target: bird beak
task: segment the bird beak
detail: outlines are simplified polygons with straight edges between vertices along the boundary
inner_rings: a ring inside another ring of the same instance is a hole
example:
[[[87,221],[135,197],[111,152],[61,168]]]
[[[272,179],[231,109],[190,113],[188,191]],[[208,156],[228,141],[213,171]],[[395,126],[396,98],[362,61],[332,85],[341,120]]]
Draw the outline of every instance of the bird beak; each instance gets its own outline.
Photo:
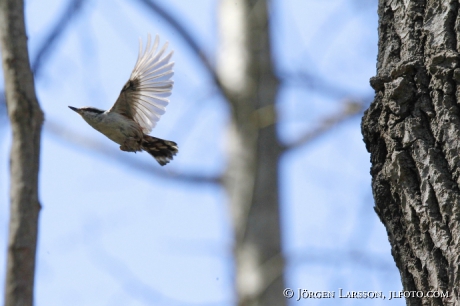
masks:
[[[78,113],[79,113],[79,109],[71,106],[68,106],[70,109]]]

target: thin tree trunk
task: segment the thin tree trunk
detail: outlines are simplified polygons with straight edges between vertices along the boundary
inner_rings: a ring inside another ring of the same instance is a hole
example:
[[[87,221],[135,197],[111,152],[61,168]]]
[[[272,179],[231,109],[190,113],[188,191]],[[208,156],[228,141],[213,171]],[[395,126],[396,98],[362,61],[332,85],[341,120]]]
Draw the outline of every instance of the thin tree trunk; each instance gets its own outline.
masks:
[[[5,306],[16,306],[33,305],[33,293],[38,217],[40,206],[38,198],[38,180],[40,140],[43,115],[35,95],[33,76],[30,69],[24,20],[24,8],[22,0],[0,0],[0,37],[1,43],[7,107],[13,135],[10,160],[10,216],[7,267],[5,290]]]
[[[276,120],[274,105],[276,99],[278,82],[273,72],[271,54],[268,10],[266,1],[236,0],[222,0],[220,9],[221,37],[221,49],[218,68],[219,79],[232,106],[232,115],[229,130],[228,141],[229,164],[225,177],[225,186],[229,195],[235,232],[235,244],[234,249],[236,269],[236,287],[238,298],[238,305],[274,305],[279,306],[287,303],[282,293],[284,287],[283,276],[284,263],[281,249],[278,184],[278,163],[281,151],[276,132]]]
[[[379,46],[377,75],[370,80],[375,92],[375,99],[365,114],[362,123],[362,130],[367,148],[371,155],[372,186],[376,211],[387,230],[394,258],[401,275],[404,290],[427,293],[431,291],[448,292],[448,297],[410,297],[406,299],[408,305],[459,305],[460,271],[460,116],[460,76],[459,33],[458,1],[448,0],[426,1],[389,1],[379,0]]]

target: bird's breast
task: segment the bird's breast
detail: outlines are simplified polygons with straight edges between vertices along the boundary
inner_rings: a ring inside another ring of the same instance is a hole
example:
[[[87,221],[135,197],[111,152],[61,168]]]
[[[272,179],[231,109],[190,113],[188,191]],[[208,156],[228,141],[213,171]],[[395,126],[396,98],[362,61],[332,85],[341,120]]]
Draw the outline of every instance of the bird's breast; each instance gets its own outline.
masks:
[[[141,140],[143,134],[138,124],[134,121],[130,119],[116,113],[105,113],[100,116],[99,120],[88,122],[91,126],[100,132],[113,141],[121,145],[125,142],[126,138],[129,137],[135,138]]]

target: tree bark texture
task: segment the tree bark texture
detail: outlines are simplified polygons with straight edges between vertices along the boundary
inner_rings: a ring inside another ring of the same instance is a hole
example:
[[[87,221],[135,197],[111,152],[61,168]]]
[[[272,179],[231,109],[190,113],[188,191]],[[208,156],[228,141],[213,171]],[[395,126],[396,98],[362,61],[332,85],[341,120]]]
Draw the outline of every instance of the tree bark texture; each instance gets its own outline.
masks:
[[[236,270],[235,277],[238,305],[253,305],[276,306],[285,305],[286,301],[282,294],[284,283],[283,279],[284,263],[281,247],[278,184],[278,163],[281,151],[276,132],[276,117],[274,105],[277,95],[278,82],[274,74],[270,45],[270,28],[267,1],[239,0],[222,0],[220,9],[221,37],[221,48],[219,56],[218,71],[219,81],[231,106],[231,119],[228,136],[228,166],[224,179],[225,187],[229,196],[235,234],[234,250]]]
[[[24,20],[24,6],[22,0],[0,0],[0,36],[2,51],[2,61],[5,81],[6,101],[11,127],[13,134],[10,161],[10,213],[9,234],[5,291],[5,306],[16,306],[33,305],[33,292],[38,219],[40,207],[38,196],[38,180],[40,141],[43,115],[35,95],[33,75],[30,68]]]
[[[392,254],[400,273],[404,290],[427,292],[433,290],[448,291],[449,296],[442,298],[414,297],[406,299],[407,305],[460,305],[460,105],[460,56],[458,52],[460,39],[459,1],[455,0],[379,0],[379,41],[377,75],[370,80],[376,97],[362,119],[362,131],[367,148],[371,155],[372,188],[375,201],[375,210],[386,228],[392,249]]]

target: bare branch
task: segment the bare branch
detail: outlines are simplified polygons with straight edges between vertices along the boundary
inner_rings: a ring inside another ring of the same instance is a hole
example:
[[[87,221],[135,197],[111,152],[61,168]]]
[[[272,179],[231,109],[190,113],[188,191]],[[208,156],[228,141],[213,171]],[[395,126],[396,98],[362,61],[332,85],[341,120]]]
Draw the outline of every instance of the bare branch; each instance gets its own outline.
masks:
[[[223,88],[215,70],[211,62],[203,52],[203,48],[199,46],[197,42],[186,28],[186,27],[179,22],[175,17],[164,8],[159,5],[154,1],[150,0],[137,0],[143,4],[153,13],[158,16],[162,18],[173,27],[199,59],[212,78],[215,84],[221,93],[224,97],[226,96],[224,88]]]
[[[35,258],[37,242],[38,218],[40,207],[38,196],[38,179],[41,133],[43,118],[43,113],[37,100],[34,87],[34,80],[30,68],[25,25],[24,20],[24,5],[22,0],[1,0],[0,5],[0,35],[2,60],[5,84],[6,102],[13,136],[10,157],[10,213],[8,251],[4,306],[23,305],[33,305],[33,295],[35,268]]]
[[[159,304],[175,306],[216,306],[226,304],[227,301],[200,303],[196,303],[183,301],[167,296],[156,290],[146,283],[130,270],[127,264],[113,256],[101,248],[102,243],[97,244],[93,243],[93,247],[90,254],[93,261],[96,265],[98,267],[113,278],[120,286],[125,293],[133,298],[146,305]]]
[[[395,264],[376,254],[359,250],[342,250],[322,248],[312,248],[310,247],[306,250],[300,251],[296,251],[295,254],[287,254],[287,258],[291,263],[291,265],[303,265],[308,264],[313,265],[336,266],[346,266],[344,267],[354,266],[360,269],[367,269],[385,272],[388,272],[396,269]],[[270,286],[275,279],[283,276],[283,258],[282,254],[277,254],[262,264],[267,267],[267,274],[264,280],[264,286],[259,290],[264,290]]]
[[[109,159],[151,176],[151,175],[163,178],[170,179],[180,182],[189,183],[194,183],[221,184],[221,176],[206,176],[198,174],[179,173],[169,170],[161,170],[156,166],[154,162],[150,163],[146,163],[136,159],[122,157],[118,154],[114,154],[114,148],[103,145],[99,142],[83,136],[64,126],[48,120],[45,125],[45,132],[49,133],[69,143],[75,144],[79,148],[86,148],[104,157],[106,160]]]
[[[5,93],[4,91],[0,91],[0,127],[2,124],[6,124],[6,119],[4,122],[3,118],[6,117],[7,113],[6,106]]]
[[[311,131],[307,132],[296,141],[283,147],[284,150],[289,150],[298,148],[305,144],[306,144],[319,137],[338,125],[362,113],[364,109],[368,104],[367,102],[362,102],[350,101],[345,103],[345,109],[339,113],[325,118],[320,121],[320,125],[316,128]]]
[[[32,62],[32,69],[37,77],[38,76],[43,65],[47,59],[51,54],[56,44],[70,24],[71,21],[75,19],[82,10],[83,5],[87,0],[71,0],[68,4],[62,15],[45,40],[44,40]]]
[[[328,96],[338,99],[342,99],[345,97],[349,97],[353,95],[351,91],[347,89],[341,87],[327,80],[322,78],[317,74],[313,74],[306,71],[298,71],[291,73],[281,73],[280,78],[281,84],[286,85],[286,84],[299,86],[304,89],[316,91]]]
[[[287,256],[292,265],[307,265],[305,264],[316,265],[321,264],[327,266],[345,266],[343,267],[355,266],[358,268],[387,272],[396,269],[394,262],[376,254],[369,252],[364,252],[361,250],[355,250],[351,249],[347,250],[343,250],[323,248],[315,248],[309,247],[308,249],[294,252],[297,254],[288,254]]]

